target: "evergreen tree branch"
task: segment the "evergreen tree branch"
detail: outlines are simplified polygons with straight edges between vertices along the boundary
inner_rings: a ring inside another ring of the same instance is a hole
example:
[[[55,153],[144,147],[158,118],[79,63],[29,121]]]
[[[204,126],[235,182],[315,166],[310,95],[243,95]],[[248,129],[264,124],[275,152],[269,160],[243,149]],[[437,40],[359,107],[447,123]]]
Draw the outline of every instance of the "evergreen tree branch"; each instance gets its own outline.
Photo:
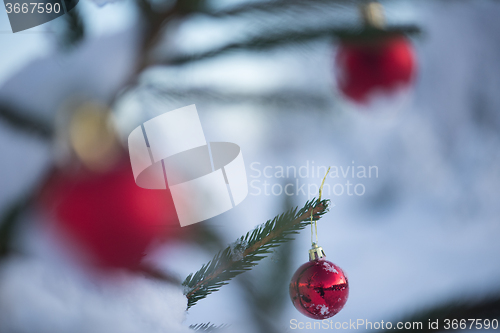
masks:
[[[412,25],[401,25],[392,27],[384,30],[372,29],[361,29],[358,27],[353,27],[349,29],[334,27],[317,27],[293,31],[286,31],[272,34],[266,33],[257,36],[251,37],[244,41],[230,43],[216,49],[196,54],[176,56],[161,62],[166,65],[175,65],[179,66],[197,61],[213,58],[233,51],[260,51],[272,49],[280,46],[298,44],[309,42],[324,38],[352,39],[359,38],[375,38],[383,35],[392,34],[415,34],[420,32],[419,27]]]
[[[217,291],[231,279],[253,267],[276,247],[294,238],[290,237],[311,223],[311,212],[314,221],[318,220],[321,216],[327,212],[329,200],[318,201],[314,199],[307,202],[303,208],[298,211],[298,207],[292,209],[257,227],[240,238],[234,243],[215,255],[213,259],[206,264],[197,272],[188,276],[183,283],[186,289],[185,294],[188,299],[188,309],[200,300]]]

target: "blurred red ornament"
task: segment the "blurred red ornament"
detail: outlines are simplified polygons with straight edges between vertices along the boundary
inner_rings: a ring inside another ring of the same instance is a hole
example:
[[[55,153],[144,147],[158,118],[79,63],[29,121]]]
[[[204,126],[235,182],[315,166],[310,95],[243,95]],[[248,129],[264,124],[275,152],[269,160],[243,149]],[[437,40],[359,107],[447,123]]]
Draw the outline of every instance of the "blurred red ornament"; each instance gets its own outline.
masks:
[[[168,190],[153,190],[141,188],[135,184],[130,162],[123,160],[110,170],[100,173],[84,169],[77,171],[58,171],[49,179],[41,197],[42,206],[53,213],[61,230],[70,236],[70,240],[75,240],[79,248],[83,250],[97,266],[108,268],[120,268],[137,269],[148,246],[156,239],[175,236],[181,229],[172,198]]]
[[[341,268],[334,264],[324,259],[324,258],[314,259],[302,265],[295,273],[292,278],[289,289],[291,300],[298,311],[308,317],[319,320],[331,317],[338,313],[344,306],[348,299],[349,287],[347,278]]]
[[[400,88],[405,88],[409,86],[413,80],[416,69],[416,58],[411,42],[404,36],[400,35],[377,38],[369,41],[343,41],[339,46],[336,56],[335,61],[337,72],[336,78],[339,89],[345,96],[358,103],[367,104],[371,95],[376,92],[387,94],[393,93]]]

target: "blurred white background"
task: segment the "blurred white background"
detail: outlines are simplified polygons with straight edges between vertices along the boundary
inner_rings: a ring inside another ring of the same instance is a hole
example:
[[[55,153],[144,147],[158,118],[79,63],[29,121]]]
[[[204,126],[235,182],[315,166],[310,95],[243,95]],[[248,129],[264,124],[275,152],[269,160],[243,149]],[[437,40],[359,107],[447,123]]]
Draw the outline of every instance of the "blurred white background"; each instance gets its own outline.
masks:
[[[156,68],[143,75],[141,85],[160,84],[166,91],[184,88],[216,89],[230,94],[272,95],[284,91],[300,91],[315,97],[316,103],[267,103],[261,100],[233,101],[208,100],[192,95],[183,100],[155,100],[141,89],[131,92],[127,103],[119,103],[114,111],[121,126],[124,143],[130,130],[147,119],[177,107],[196,103],[207,140],[233,142],[240,145],[251,182],[251,164],[258,161],[263,166],[302,166],[313,161],[316,166],[378,166],[378,178],[349,180],[365,184],[366,192],[363,196],[331,195],[332,209],[319,223],[319,239],[329,259],[343,268],[349,276],[350,294],[345,308],[332,319],[340,322],[359,319],[393,321],[408,313],[456,298],[480,297],[499,292],[500,214],[500,93],[500,22],[500,4],[490,1],[430,1],[417,4],[387,3],[388,22],[410,22],[418,24],[424,33],[412,39],[418,58],[418,77],[411,97],[388,114],[380,111],[360,110],[346,102],[335,92],[333,60],[336,45],[323,41],[261,53],[235,53],[177,68]],[[126,282],[136,286],[123,293],[90,284],[71,269],[43,233],[29,229],[21,237],[36,259],[16,259],[2,264],[0,279],[0,331],[5,332],[67,332],[68,326],[72,331],[133,332],[184,332],[188,324],[206,322],[230,324],[233,332],[257,332],[246,295],[236,280],[191,308],[184,317],[181,290],[140,278]],[[137,16],[127,1],[99,7],[88,1],[82,0],[78,6],[84,14],[88,38],[71,52],[61,52],[56,43],[58,21],[12,35],[5,12],[0,11],[0,98],[16,102],[52,122],[64,95],[77,92],[105,101],[124,78],[132,64]],[[13,200],[31,189],[53,160],[53,149],[48,144],[19,132],[0,121],[0,211],[4,211]],[[241,205],[207,222],[227,243],[283,211],[284,196],[250,195]],[[235,24],[198,17],[187,22],[166,48],[175,46],[182,50],[203,50],[219,45],[250,23]],[[183,278],[209,260],[215,253],[178,243],[169,244],[150,256],[153,261]],[[283,332],[290,331],[290,320],[307,321],[287,300],[273,323]],[[310,234],[306,228],[292,245],[293,271],[306,261]],[[254,269],[253,274],[263,274],[278,256]],[[302,206],[308,196],[291,196],[294,205]],[[322,178],[316,176],[300,181],[319,184]],[[271,177],[270,184],[296,181]],[[328,179],[331,186],[346,179]],[[24,218],[38,220],[34,213]],[[287,281],[281,286],[287,293]]]

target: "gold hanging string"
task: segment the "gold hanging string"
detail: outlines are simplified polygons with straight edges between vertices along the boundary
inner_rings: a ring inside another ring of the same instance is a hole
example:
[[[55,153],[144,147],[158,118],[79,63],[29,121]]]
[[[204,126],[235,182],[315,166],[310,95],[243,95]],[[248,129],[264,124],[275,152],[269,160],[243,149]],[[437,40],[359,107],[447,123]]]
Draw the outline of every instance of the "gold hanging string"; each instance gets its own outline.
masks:
[[[314,220],[314,232],[313,229],[313,211],[315,210],[311,210],[311,240],[312,246],[319,243],[318,242],[317,224],[317,220]],[[321,185],[319,189],[319,193],[318,202],[322,201],[321,200],[323,187],[327,176],[329,172],[331,167],[329,167],[322,181]],[[313,239],[313,233],[315,236],[315,242]]]

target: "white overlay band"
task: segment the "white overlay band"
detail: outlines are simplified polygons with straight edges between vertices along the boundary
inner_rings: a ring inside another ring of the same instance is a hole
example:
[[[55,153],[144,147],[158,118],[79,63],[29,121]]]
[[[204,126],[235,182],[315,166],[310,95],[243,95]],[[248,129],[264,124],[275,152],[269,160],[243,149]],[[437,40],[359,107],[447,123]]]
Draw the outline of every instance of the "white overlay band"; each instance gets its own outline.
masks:
[[[169,189],[171,193],[181,226],[187,226],[216,216],[229,210],[243,201],[248,193],[248,187],[245,167],[240,147],[234,143],[224,142],[215,142],[207,143],[202,128],[195,105],[191,105],[168,112],[147,121],[142,125],[134,129],[128,137],[129,152],[135,181],[138,186],[147,189]]]

